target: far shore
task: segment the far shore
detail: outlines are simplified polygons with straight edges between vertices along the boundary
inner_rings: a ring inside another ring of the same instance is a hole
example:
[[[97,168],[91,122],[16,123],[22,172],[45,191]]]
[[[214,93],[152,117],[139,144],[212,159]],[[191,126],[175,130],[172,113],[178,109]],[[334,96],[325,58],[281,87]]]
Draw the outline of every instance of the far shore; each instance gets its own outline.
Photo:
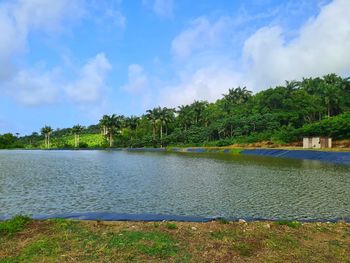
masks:
[[[80,149],[64,148],[36,149],[38,148],[30,149],[19,149],[22,150],[29,150],[66,151],[77,151],[81,150],[90,151],[98,150],[105,151],[114,151],[145,152],[158,152],[181,153],[215,153],[232,154],[255,155],[284,158],[310,160],[337,164],[350,165],[350,149],[346,148],[309,149],[304,149],[300,147],[276,147],[272,148],[266,147],[240,147],[231,146],[227,147],[177,147],[155,148],[84,148]]]

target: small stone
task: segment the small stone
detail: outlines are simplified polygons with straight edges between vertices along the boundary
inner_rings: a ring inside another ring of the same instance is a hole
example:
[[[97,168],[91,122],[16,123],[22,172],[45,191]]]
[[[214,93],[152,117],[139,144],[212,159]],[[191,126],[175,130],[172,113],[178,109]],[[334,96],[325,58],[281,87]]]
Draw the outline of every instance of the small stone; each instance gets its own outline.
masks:
[[[192,230],[197,230],[197,228],[195,227],[191,227]]]
[[[239,218],[238,223],[243,224],[247,223],[244,219],[240,219]]]
[[[271,227],[271,225],[270,224],[266,224],[263,226],[267,229],[270,229]]]

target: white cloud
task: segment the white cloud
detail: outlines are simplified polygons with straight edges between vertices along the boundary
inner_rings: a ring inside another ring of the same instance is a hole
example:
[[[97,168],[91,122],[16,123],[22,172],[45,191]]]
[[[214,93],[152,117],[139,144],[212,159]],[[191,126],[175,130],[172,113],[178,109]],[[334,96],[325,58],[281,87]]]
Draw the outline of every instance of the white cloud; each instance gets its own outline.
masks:
[[[143,4],[151,8],[152,8],[153,12],[158,15],[158,16],[167,18],[168,17],[172,17],[173,15],[174,4],[174,0],[143,0]]]
[[[148,81],[148,77],[144,71],[143,67],[137,64],[133,64],[129,66],[128,71],[128,83],[122,87],[122,89],[128,92],[135,94],[139,94],[147,89],[149,80]]]
[[[109,26],[118,27],[123,30],[126,28],[127,19],[122,12],[121,9],[122,0],[107,0],[103,1],[99,0],[90,0],[89,3],[89,8],[92,12],[89,13],[90,17],[102,27],[104,28]]]
[[[189,104],[196,100],[206,100],[213,101],[222,96],[222,94],[226,93],[228,88],[242,84],[242,80],[240,74],[236,72],[228,65],[219,64],[221,65],[213,65],[200,68],[191,74],[184,74],[181,78],[180,83],[176,85],[167,87],[161,91],[161,99],[160,103],[165,106],[170,106],[175,107],[184,104]]]
[[[172,51],[175,56],[179,58],[186,58],[190,56],[194,50],[202,50],[208,48],[220,47],[225,38],[231,33],[227,30],[231,28],[232,19],[228,17],[223,17],[219,18],[216,22],[212,23],[205,17],[200,17],[192,21],[188,29],[185,30],[176,37],[172,42]]]
[[[8,85],[8,91],[19,103],[30,106],[34,106],[53,103],[57,100],[60,86],[58,78],[59,74],[59,70],[55,69],[51,71],[44,71],[40,69],[33,69],[29,70],[20,70]]]
[[[71,1],[71,0],[52,1],[42,0],[18,0],[16,1],[2,1],[0,4],[0,30],[1,34],[0,49],[0,88],[5,89],[5,92],[16,98],[18,102],[29,105],[36,105],[40,103],[48,103],[55,100],[51,97],[56,93],[55,85],[50,84],[56,82],[50,77],[54,77],[56,70],[39,72],[38,68],[27,70],[18,68],[14,61],[18,61],[19,56],[26,50],[28,36],[31,32],[38,31],[43,31],[51,33],[59,31],[63,28],[63,24],[68,19],[78,19],[84,12],[82,0]]]
[[[106,78],[107,74],[111,69],[112,67],[104,53],[101,53],[96,55],[96,56],[85,64],[80,71],[79,75],[80,75],[79,79],[73,83],[68,85],[65,89],[69,98],[73,100],[72,101],[80,103],[94,103],[102,100],[104,96],[106,89]]]
[[[289,30],[276,24],[260,28],[243,40],[239,50],[240,56],[235,56],[230,53],[237,48],[232,37],[239,33],[240,28],[235,28],[237,24],[233,17],[222,17],[213,22],[204,17],[198,18],[186,29],[173,40],[171,49],[175,57],[175,66],[177,70],[178,82],[162,90],[160,98],[160,102],[168,103],[172,106],[191,102],[196,99],[205,99],[211,101],[220,98],[222,93],[226,93],[228,89],[239,85],[246,86],[254,91],[258,91],[275,85],[284,84],[285,80],[301,79],[302,77],[319,76],[330,73],[336,73],[343,76],[350,74],[350,17],[348,13],[350,6],[350,0],[335,0],[330,3],[321,7],[318,15],[311,18],[298,29],[293,31],[292,38]]]
[[[244,47],[244,58],[249,74],[253,79],[254,88],[280,84],[287,80],[311,76],[318,76],[334,72],[340,74],[350,73],[350,16],[347,14],[350,9],[350,1],[346,0],[336,0],[328,5],[323,7],[320,13],[317,17],[311,19],[299,29],[298,36],[288,42],[284,36],[285,32],[282,28],[274,26],[261,28],[246,41]]]
[[[56,31],[62,29],[62,23],[64,19],[75,19],[80,18],[83,14],[83,2],[79,0],[72,1],[70,0],[50,1],[44,0],[19,0],[14,2],[14,4],[10,6],[10,14],[15,20],[15,25],[19,31],[25,34],[30,30],[37,29],[51,31]]]

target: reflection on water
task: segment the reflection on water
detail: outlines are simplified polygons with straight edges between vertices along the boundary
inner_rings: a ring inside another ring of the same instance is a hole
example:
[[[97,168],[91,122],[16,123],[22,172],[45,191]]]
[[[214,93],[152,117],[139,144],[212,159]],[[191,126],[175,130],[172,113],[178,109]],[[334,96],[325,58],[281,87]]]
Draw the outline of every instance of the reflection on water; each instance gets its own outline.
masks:
[[[210,154],[167,153],[88,151],[0,151],[0,215],[30,214],[53,214],[83,212],[100,212],[170,214],[214,217],[219,216],[227,217],[256,218],[323,219],[350,217],[350,167],[304,160],[298,160],[240,155]]]

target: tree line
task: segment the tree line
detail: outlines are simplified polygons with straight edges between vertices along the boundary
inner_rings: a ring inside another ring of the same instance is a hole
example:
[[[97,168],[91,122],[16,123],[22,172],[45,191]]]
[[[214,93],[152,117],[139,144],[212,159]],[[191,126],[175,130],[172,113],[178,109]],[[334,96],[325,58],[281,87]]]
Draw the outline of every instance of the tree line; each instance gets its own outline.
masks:
[[[350,78],[343,78],[335,74],[330,74],[322,77],[312,78],[305,78],[299,81],[287,81],[283,85],[267,89],[254,94],[245,87],[232,88],[218,100],[212,103],[205,101],[196,101],[187,105],[182,105],[176,108],[158,107],[148,110],[142,116],[105,115],[100,119],[99,123],[88,127],[77,125],[71,128],[54,130],[49,126],[42,127],[41,134],[35,133],[29,136],[13,139],[18,143],[26,145],[30,142],[34,145],[44,139],[45,147],[50,148],[50,138],[55,137],[56,141],[69,135],[74,135],[74,145],[66,145],[66,147],[90,147],[80,142],[80,134],[98,134],[102,137],[100,147],[160,147],[176,145],[194,145],[222,146],[235,143],[264,141],[287,142],[298,140],[303,136],[314,135],[332,136],[336,139],[350,138]]]

